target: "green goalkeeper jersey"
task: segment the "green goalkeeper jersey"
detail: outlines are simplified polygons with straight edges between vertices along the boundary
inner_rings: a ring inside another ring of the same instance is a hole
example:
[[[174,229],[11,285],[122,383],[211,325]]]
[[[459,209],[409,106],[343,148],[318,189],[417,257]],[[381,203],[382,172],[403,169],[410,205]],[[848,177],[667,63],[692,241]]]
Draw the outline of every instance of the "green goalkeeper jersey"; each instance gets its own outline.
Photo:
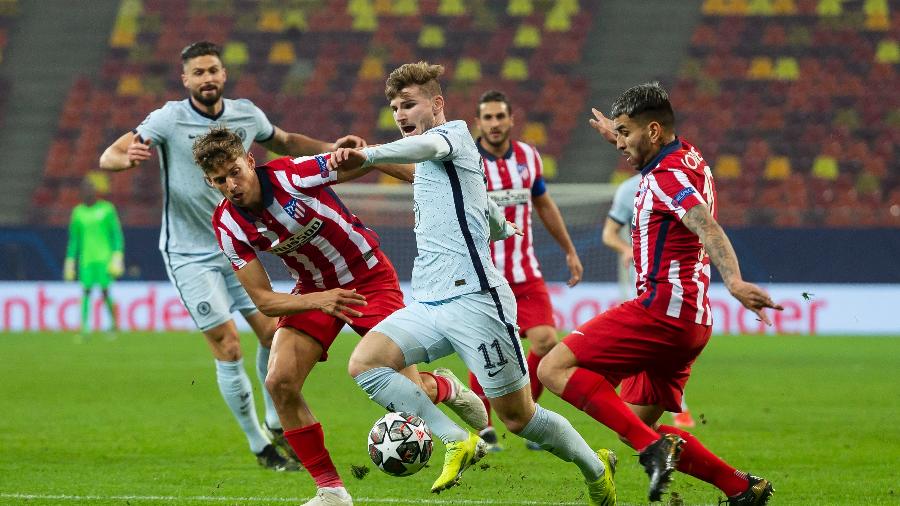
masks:
[[[114,252],[123,252],[123,236],[121,226],[115,208],[110,202],[103,200],[97,200],[93,205],[79,204],[73,210],[69,227],[69,239],[66,256],[67,259],[76,259],[81,266],[93,263],[108,263]]]

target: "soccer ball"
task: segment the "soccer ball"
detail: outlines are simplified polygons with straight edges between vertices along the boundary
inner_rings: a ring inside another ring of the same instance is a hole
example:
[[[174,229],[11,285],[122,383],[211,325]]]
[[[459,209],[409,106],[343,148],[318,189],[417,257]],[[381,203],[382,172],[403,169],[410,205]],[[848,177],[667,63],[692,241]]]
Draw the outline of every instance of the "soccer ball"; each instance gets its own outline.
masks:
[[[407,413],[392,413],[386,414],[376,421],[368,436],[368,450],[370,458],[379,469],[392,476],[408,476],[414,474],[424,467],[433,452],[433,442],[431,433],[424,420],[417,416]]]

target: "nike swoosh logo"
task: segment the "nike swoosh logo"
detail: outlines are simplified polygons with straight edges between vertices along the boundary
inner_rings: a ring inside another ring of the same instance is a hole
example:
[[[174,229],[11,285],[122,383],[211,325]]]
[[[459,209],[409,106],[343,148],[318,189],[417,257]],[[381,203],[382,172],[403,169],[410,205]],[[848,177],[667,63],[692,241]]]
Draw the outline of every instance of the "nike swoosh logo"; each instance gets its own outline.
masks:
[[[571,332],[573,334],[584,335],[584,333],[576,330]]]
[[[494,377],[502,371],[505,367],[506,366],[502,366],[501,368],[495,371],[489,371],[488,374],[489,377],[492,378]]]

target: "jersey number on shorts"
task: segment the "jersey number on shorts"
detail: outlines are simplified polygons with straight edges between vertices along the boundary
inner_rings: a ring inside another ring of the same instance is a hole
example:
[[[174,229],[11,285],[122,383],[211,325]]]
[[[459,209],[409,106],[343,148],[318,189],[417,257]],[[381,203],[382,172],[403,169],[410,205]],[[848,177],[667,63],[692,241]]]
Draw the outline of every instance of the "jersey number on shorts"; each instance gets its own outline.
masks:
[[[496,364],[491,360],[487,345],[483,343],[479,345],[478,349],[480,350],[485,360],[485,369],[492,369],[498,366],[502,366],[508,363],[508,360],[503,355],[499,341],[496,339],[489,345],[497,351],[498,361]]]

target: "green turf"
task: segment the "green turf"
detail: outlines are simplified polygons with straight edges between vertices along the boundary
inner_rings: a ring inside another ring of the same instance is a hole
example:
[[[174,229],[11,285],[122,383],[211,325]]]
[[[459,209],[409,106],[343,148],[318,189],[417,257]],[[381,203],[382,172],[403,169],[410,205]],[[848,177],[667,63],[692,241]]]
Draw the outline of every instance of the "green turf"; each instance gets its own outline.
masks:
[[[2,334],[0,343],[0,500],[1,504],[297,504],[315,490],[306,474],[278,474],[259,469],[218,393],[210,354],[198,334],[122,334],[112,341],[100,334],[78,345],[66,334]],[[709,447],[735,465],[772,479],[778,491],[773,504],[899,504],[900,492],[897,476],[900,448],[894,424],[900,417],[900,338],[719,337],[714,339],[697,363],[687,393],[694,414],[706,422],[694,431]],[[411,478],[392,478],[373,470],[363,481],[350,477],[349,466],[369,464],[364,441],[369,427],[383,410],[367,399],[345,372],[346,359],[357,337],[345,336],[336,342],[328,362],[317,367],[304,393],[325,426],[328,447],[358,504],[492,504],[579,503],[585,499],[578,470],[545,453],[528,451],[514,435],[504,436],[506,451],[488,456],[483,467],[466,473],[462,486],[435,497],[427,491],[443,457],[440,445],[431,466]],[[620,504],[645,504],[646,479],[631,452],[606,429],[548,393],[540,402],[570,418],[592,446],[611,446],[621,455],[617,480]],[[680,474],[672,488],[689,504],[714,504],[720,494],[711,486]],[[461,372],[460,362],[448,359],[439,362]],[[255,349],[251,338],[245,338],[245,350]]]

